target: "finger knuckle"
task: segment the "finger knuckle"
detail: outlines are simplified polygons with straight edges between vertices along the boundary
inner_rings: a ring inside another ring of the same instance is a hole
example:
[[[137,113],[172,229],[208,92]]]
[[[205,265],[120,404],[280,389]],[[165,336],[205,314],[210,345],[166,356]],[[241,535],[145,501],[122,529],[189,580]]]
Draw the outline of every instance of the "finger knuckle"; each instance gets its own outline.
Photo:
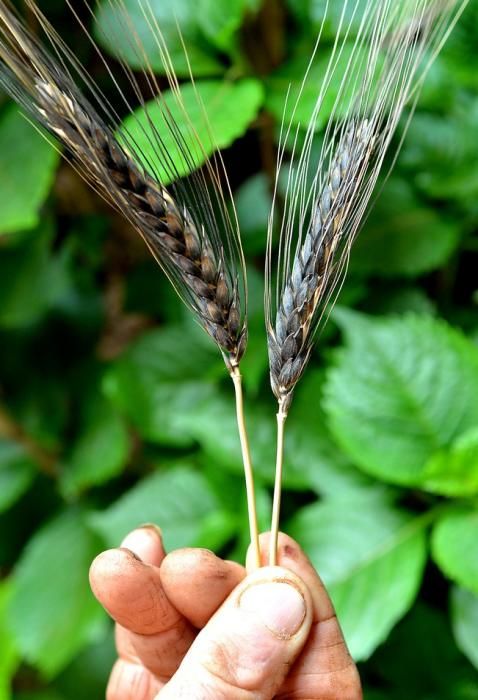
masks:
[[[239,647],[228,642],[228,644],[219,643],[212,645],[210,654],[202,660],[202,665],[206,673],[214,684],[225,692],[224,698],[240,698],[249,699],[261,697],[258,693],[267,686],[270,675],[269,655],[266,650],[255,652],[253,660],[249,654],[245,655]]]

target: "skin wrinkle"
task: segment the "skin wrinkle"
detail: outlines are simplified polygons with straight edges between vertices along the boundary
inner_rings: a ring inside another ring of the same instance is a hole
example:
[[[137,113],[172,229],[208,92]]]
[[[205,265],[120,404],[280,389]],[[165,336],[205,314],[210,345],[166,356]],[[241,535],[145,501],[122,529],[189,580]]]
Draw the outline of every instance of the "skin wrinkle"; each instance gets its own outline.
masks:
[[[348,700],[348,696],[344,695],[345,691],[349,692],[350,688],[359,686],[357,673],[355,665],[349,653],[335,618],[331,618],[325,622],[314,623],[306,646],[285,683],[284,692],[279,698],[304,698],[303,691],[313,691],[319,693],[317,697],[326,700]],[[330,638],[334,640],[332,645],[321,645],[324,636],[326,640]],[[352,695],[350,700],[357,700],[361,695]],[[294,692],[294,685],[299,685],[300,691]],[[343,683],[343,690],[339,687]],[[309,697],[314,697],[311,692]],[[323,628],[325,624],[325,635]]]
[[[313,625],[307,644],[292,668],[276,700],[361,700],[362,696],[357,670],[345,644],[334,609],[323,584],[309,560],[291,537],[281,533],[278,552],[279,560],[282,566],[300,572],[301,577],[311,593],[314,603]],[[324,672],[324,664],[330,665],[329,650],[320,646],[321,642],[333,639],[336,644],[331,667]],[[265,534],[260,537],[261,551],[268,552],[269,535]],[[309,669],[322,669],[311,673]],[[314,682],[309,686],[312,677]]]
[[[134,613],[141,616],[142,624],[145,628],[151,627],[154,631],[156,621],[161,615],[161,610],[159,616],[154,602],[158,596],[155,595],[156,591],[149,590],[140,595],[136,600],[137,606]],[[147,603],[142,608],[139,604],[143,599],[147,599]],[[151,613],[149,617],[148,617],[147,613]],[[149,633],[145,629],[145,634]]]
[[[196,636],[189,623],[184,619],[180,619],[179,624],[170,630],[168,632],[175,632],[177,639],[174,638],[168,642],[168,647],[179,653],[184,653],[184,647],[187,643],[188,649],[192,641]],[[160,658],[160,650],[155,646],[155,652],[157,657]]]
[[[175,673],[180,664],[182,659],[194,640],[195,632],[186,620],[181,619],[178,624],[166,632],[161,632],[151,636],[136,634],[118,626],[116,638],[118,651],[122,658],[135,660],[140,659],[146,668],[165,681]]]
[[[354,664],[334,673],[328,674],[326,678],[318,671],[307,672],[302,675],[300,687],[294,689],[293,685],[286,682],[281,692],[275,698],[275,700],[362,700],[363,696],[360,688],[357,684],[356,671]],[[349,668],[351,673],[346,673]]]
[[[151,675],[147,672],[139,665],[130,664],[126,665],[119,660],[115,665],[107,691],[106,696],[106,700],[152,700],[162,685]]]
[[[262,654],[247,661],[251,661],[251,666],[244,666],[241,662],[241,638],[224,640],[217,643],[211,640],[209,653],[203,657],[202,664],[211,676],[220,678],[229,687],[242,689],[250,692],[258,690],[264,682],[264,669],[267,669],[267,663],[269,656],[266,650],[262,650]],[[222,673],[218,673],[218,668],[222,669]]]
[[[226,676],[219,672],[218,668],[224,668],[222,663],[217,664],[214,660],[210,665],[207,661],[203,661],[202,667],[209,677],[206,687],[214,687],[214,696],[209,693],[206,697],[216,700],[216,690],[224,693],[222,697],[226,700],[259,700],[263,695],[258,687],[246,688],[242,688],[229,680]],[[224,653],[224,648],[221,648],[216,658],[223,662],[226,661],[227,675],[235,675],[234,670],[230,655]]]
[[[179,617],[178,613],[174,610],[166,596],[162,584],[158,581],[151,580],[151,589],[143,595],[149,594],[150,605],[142,609],[138,609],[138,612],[145,613],[152,609],[153,613],[150,625],[146,622],[143,623],[146,627],[151,626],[155,632],[160,631],[168,631],[176,622]],[[172,617],[172,619],[166,623],[162,622],[163,618],[167,620]],[[160,630],[156,629],[156,623],[160,623]],[[159,603],[159,609],[156,607]]]
[[[213,676],[202,679],[200,676],[201,670],[195,675],[196,691],[201,691],[205,694],[197,695],[194,700],[227,700],[261,700],[259,695],[237,688],[233,688],[219,676]],[[173,681],[170,686],[166,686],[164,690],[169,692],[160,694],[157,700],[191,700],[191,690],[189,685],[185,686],[177,686]],[[211,694],[211,681],[214,683],[212,687],[214,695]]]

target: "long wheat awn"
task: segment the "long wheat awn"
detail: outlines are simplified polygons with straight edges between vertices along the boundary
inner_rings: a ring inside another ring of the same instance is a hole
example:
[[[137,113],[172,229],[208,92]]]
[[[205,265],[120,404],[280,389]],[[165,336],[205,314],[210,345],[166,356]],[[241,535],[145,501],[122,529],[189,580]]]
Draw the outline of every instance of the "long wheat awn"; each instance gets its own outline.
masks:
[[[407,105],[410,119],[427,71],[464,8],[467,2],[417,0],[344,0],[337,36],[309,124],[302,148],[295,147],[288,178],[285,213],[282,218],[276,270],[277,276],[273,292],[273,245],[274,211],[271,216],[266,271],[267,279],[265,305],[272,389],[278,401],[276,474],[271,531],[270,565],[275,565],[279,523],[285,423],[295,388],[307,365],[317,332],[328,314],[343,281],[352,244],[362,222],[402,113]],[[328,120],[318,162],[311,163],[317,122],[330,99],[331,88],[338,79],[339,85]],[[281,166],[287,139],[297,141],[298,133],[293,135],[290,128],[283,133],[283,146],[278,155],[278,172]],[[329,6],[328,2],[316,47],[317,51]],[[310,186],[306,180],[311,167],[315,173]],[[347,55],[351,37],[354,45]]]

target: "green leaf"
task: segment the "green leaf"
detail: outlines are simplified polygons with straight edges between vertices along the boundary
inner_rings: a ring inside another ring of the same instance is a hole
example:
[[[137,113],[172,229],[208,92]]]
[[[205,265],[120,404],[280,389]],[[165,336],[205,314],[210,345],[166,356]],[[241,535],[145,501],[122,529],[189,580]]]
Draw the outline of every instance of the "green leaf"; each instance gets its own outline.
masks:
[[[0,583],[0,686],[0,700],[11,700],[11,681],[19,662],[18,654],[11,633],[7,628],[5,624],[5,614],[11,593],[11,587],[9,579]]]
[[[184,432],[199,443],[205,452],[211,459],[238,474],[242,473],[242,464],[241,453],[236,421],[233,390],[230,386],[228,394],[217,388],[210,392],[191,410],[185,410],[179,422]],[[261,404],[257,402],[245,408],[253,459],[256,473],[262,475],[263,458],[263,449],[267,452],[268,460],[273,456],[273,424],[271,417]],[[268,461],[266,468],[270,469],[272,462]]]
[[[12,104],[0,115],[0,234],[11,233],[33,228],[39,224],[39,209],[50,191],[59,156],[55,150],[18,110],[17,106]]]
[[[249,318],[248,325],[248,329],[249,333],[246,353],[241,361],[241,372],[243,376],[243,381],[245,390],[251,400],[258,394],[269,369],[269,361],[267,349],[267,342],[263,331],[264,325],[253,321]]]
[[[375,482],[356,468],[333,440],[327,428],[325,417],[321,406],[325,381],[324,371],[310,369],[299,385],[288,417],[286,431],[285,463],[286,481],[288,485],[303,486],[328,497],[340,497],[345,494],[365,492],[370,493],[370,489],[385,490],[383,486]]]
[[[470,2],[465,9],[459,21],[447,41],[442,54],[443,61],[446,63],[455,82],[471,88],[475,93],[478,86],[478,77],[473,65],[473,59],[475,52],[478,21],[478,7],[476,2]]]
[[[193,410],[211,393],[212,388],[208,381],[216,376],[223,376],[224,364],[217,349],[200,328],[192,324],[168,326],[146,333],[135,343],[131,345],[106,375],[104,385],[107,394],[124,414],[131,420],[142,436],[151,441],[179,446],[191,446],[191,438],[184,432],[181,422],[184,411]]]
[[[311,373],[304,381],[297,392],[287,425],[283,480],[284,487],[296,490],[313,489],[321,493],[335,494],[368,488],[371,480],[359,473],[331,440],[324,427],[324,421],[320,409],[320,392],[323,382],[323,375]],[[243,470],[232,388],[227,393],[212,387],[197,403],[183,406],[182,415],[177,417],[177,427],[179,432],[200,444],[208,458],[237,474],[242,474]],[[255,474],[266,484],[273,484],[274,470],[276,426],[271,407],[259,401],[246,403],[245,410]]]
[[[315,28],[320,28],[324,23],[324,38],[333,39],[338,36],[343,36],[347,33],[353,36],[359,31],[367,7],[365,2],[357,2],[352,5],[334,2],[330,3],[325,0],[308,0],[309,9],[308,14],[308,18]]]
[[[90,593],[87,573],[92,560],[98,552],[98,540],[86,529],[81,513],[71,510],[57,517],[38,531],[28,543],[14,571],[12,580],[13,592],[8,611],[9,626],[20,651],[27,661],[36,666],[48,677],[55,676],[85,646],[104,631],[105,615]]]
[[[370,303],[366,308],[373,309],[374,314],[383,315],[403,315],[407,313],[413,313],[423,315],[437,315],[436,308],[432,300],[422,288],[417,286],[409,286],[405,284],[400,280],[395,287],[391,282],[380,286],[380,294],[376,294],[376,290],[372,291]],[[339,298],[338,303],[342,303]]]
[[[129,447],[129,438],[125,424],[109,401],[95,391],[91,391],[87,396],[82,418],[80,432],[66,460],[61,479],[62,491],[67,495],[73,495],[88,487],[104,483],[121,472],[128,457]]]
[[[329,371],[325,392],[326,398],[325,407],[331,429],[338,442],[359,467],[382,480],[404,485],[423,485],[427,461],[439,451],[450,446],[459,435],[478,424],[478,349],[458,331],[431,317],[410,315],[402,318],[373,319],[345,310],[337,310],[336,317],[346,335],[346,348],[339,354],[337,364]]]
[[[424,470],[422,480],[422,487],[428,491],[449,496],[470,496],[478,493],[478,428],[474,427],[467,431],[458,437],[447,450],[442,450],[433,455],[427,463]]]
[[[478,690],[476,683],[476,673],[460,653],[455,644],[448,620],[442,612],[419,602],[407,617],[392,633],[387,643],[377,653],[369,667],[372,678],[384,679],[390,686],[390,692],[385,696],[398,700],[466,700],[476,699]]]
[[[315,41],[319,30],[322,40],[332,41],[347,36],[348,38],[355,37],[360,31],[363,40],[364,28],[364,22],[370,21],[370,7],[365,0],[357,0],[353,3],[325,0],[288,0],[287,4],[289,8],[305,26],[305,29],[309,31]],[[415,17],[417,11],[416,4],[411,0],[396,0],[393,7],[394,10],[404,23],[407,17]]]
[[[28,490],[34,479],[36,472],[36,466],[34,462],[26,452],[24,448],[16,443],[0,438],[0,512],[2,512],[10,507]]]
[[[238,535],[235,548],[228,555],[229,558],[243,565],[246,559],[247,552],[251,544],[250,537],[249,522],[244,487],[242,482],[240,492],[236,487],[236,505],[237,503],[237,493],[243,492],[242,502],[240,508],[237,531]],[[270,528],[270,519],[272,506],[271,497],[269,491],[256,482],[255,492],[256,508],[257,512],[259,532],[267,532]]]
[[[237,191],[235,195],[235,202],[241,235],[242,245],[245,253],[250,255],[263,254],[266,249],[269,217],[272,205],[272,198],[269,181],[265,174],[260,173],[248,179]]]
[[[145,478],[124,494],[106,510],[94,514],[89,518],[92,525],[110,546],[117,546],[128,532],[146,522],[155,522],[162,528],[167,549],[173,549],[186,546],[207,546],[211,542],[210,522],[217,524],[221,509],[213,492],[202,475],[186,465],[175,467],[166,471],[159,471]],[[219,547],[231,534],[223,527],[217,534],[215,545]]]
[[[365,660],[384,641],[395,624],[411,606],[419,589],[426,560],[425,520],[394,508],[373,493],[369,498],[363,495],[310,505],[297,512],[289,525],[288,532],[303,546],[330,592],[350,650],[356,660]]]
[[[404,275],[413,276],[425,273],[444,264],[456,248],[460,240],[461,231],[458,222],[449,221],[440,213],[420,202],[415,195],[411,186],[406,180],[395,177],[388,180],[373,209],[364,229],[359,235],[351,256],[351,269],[357,272],[382,276]]]
[[[245,391],[250,400],[256,398],[266,379],[269,369],[269,362],[266,336],[264,332],[265,319],[264,314],[264,290],[265,282],[263,272],[250,265],[247,274],[248,296],[248,339],[246,352],[241,361],[241,370]],[[241,238],[243,233],[241,228]]]
[[[0,325],[9,328],[19,328],[33,325],[38,322],[51,310],[60,306],[71,294],[70,263],[69,252],[66,247],[57,252],[53,250],[53,241],[55,233],[53,222],[47,219],[41,222],[40,226],[29,234],[28,238],[3,249],[0,258]]]
[[[244,14],[250,0],[199,0],[195,10],[194,16],[197,18],[198,24],[204,35],[215,47],[222,51],[229,52],[235,48],[236,40],[235,42],[236,35],[242,23]]]
[[[121,128],[134,143],[135,149],[146,168],[165,185],[192,172],[204,163],[216,150],[228,147],[239,137],[243,135],[258,113],[263,100],[262,84],[254,79],[245,79],[236,82],[216,81],[199,81],[195,84],[185,84],[181,89],[181,99],[179,103],[172,90],[168,90],[163,93],[164,100],[149,102],[145,109],[141,108],[125,119]],[[161,154],[155,146],[155,136],[151,128],[152,122],[161,134]],[[169,127],[170,122],[176,125],[173,133]],[[168,154],[167,162],[162,155],[163,151]],[[182,134],[178,144],[178,133]]]
[[[0,325],[6,327],[17,327],[26,326],[34,323],[49,310],[62,281],[57,274],[58,270],[50,253],[50,247],[53,234],[51,224],[47,223],[42,225],[28,239],[20,244],[9,248],[3,249],[0,258]]]
[[[41,691],[21,693],[15,694],[14,700],[65,700],[64,696],[60,695],[55,691],[46,690],[48,691]]]
[[[170,325],[144,333],[136,342],[129,347],[118,362],[118,368],[129,367],[131,371],[144,373],[144,378],[138,376],[137,379],[153,385],[157,383],[168,383],[176,381],[187,381],[197,379],[198,375],[198,367],[202,378],[209,378],[217,376],[224,363],[215,345],[203,331],[195,323],[177,325]]]
[[[478,508],[464,507],[453,512],[445,514],[435,525],[432,536],[432,554],[435,561],[448,578],[478,595]]]
[[[67,700],[99,700],[104,697],[108,679],[117,657],[115,646],[114,627],[110,625],[101,639],[85,648],[61,674],[54,682],[54,688],[61,693],[61,697]]]
[[[147,6],[135,0],[126,0],[120,5],[102,0],[96,13],[95,28],[95,35],[99,43],[114,56],[123,59],[132,69],[151,69],[156,73],[165,74],[166,70],[162,56],[163,42],[169,54],[175,72],[178,77],[189,77],[190,65],[194,76],[198,77],[222,74],[225,71],[213,49],[201,34],[200,8],[195,0],[150,0]],[[219,35],[220,39],[229,36],[227,30],[224,36]],[[161,38],[158,38],[157,28],[160,28]]]
[[[466,589],[455,586],[451,592],[451,617],[454,635],[457,645],[474,666],[478,669],[478,596]]]
[[[133,423],[141,435],[147,440],[164,445],[178,447],[192,447],[194,442],[191,432],[184,429],[184,417],[201,409],[204,401],[214,393],[213,385],[201,381],[193,382],[157,384],[150,387],[148,393],[143,393],[147,386],[139,384],[134,386],[134,375],[127,376],[123,369],[120,377],[115,373],[106,376],[105,383],[105,390],[107,394]],[[132,403],[128,405],[128,396]],[[141,402],[144,396],[146,401]]]
[[[413,180],[425,193],[435,198],[456,199],[462,201],[475,201],[478,190],[478,170],[474,145],[478,112],[478,100],[474,97],[463,97],[456,101],[450,114],[432,114],[425,112],[416,114],[411,122],[400,158],[400,164],[406,168],[408,173],[413,174]]]

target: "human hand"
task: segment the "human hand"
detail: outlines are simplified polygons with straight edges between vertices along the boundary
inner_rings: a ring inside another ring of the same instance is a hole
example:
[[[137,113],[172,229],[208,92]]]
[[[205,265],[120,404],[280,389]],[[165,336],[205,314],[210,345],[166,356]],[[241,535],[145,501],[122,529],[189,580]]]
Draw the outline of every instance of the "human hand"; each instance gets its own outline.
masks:
[[[127,535],[120,549],[106,551],[97,557],[91,566],[90,579],[94,594],[116,622],[116,642],[119,657],[111,674],[107,692],[107,700],[291,700],[361,700],[362,694],[357,670],[348,652],[328,595],[310,562],[297,544],[285,534],[279,537],[278,567],[266,567],[253,571],[248,561],[247,568],[218,558],[210,551],[199,549],[180,549],[166,555],[159,531],[152,526],[145,526]],[[268,548],[268,535],[261,535],[261,548],[265,561]]]

